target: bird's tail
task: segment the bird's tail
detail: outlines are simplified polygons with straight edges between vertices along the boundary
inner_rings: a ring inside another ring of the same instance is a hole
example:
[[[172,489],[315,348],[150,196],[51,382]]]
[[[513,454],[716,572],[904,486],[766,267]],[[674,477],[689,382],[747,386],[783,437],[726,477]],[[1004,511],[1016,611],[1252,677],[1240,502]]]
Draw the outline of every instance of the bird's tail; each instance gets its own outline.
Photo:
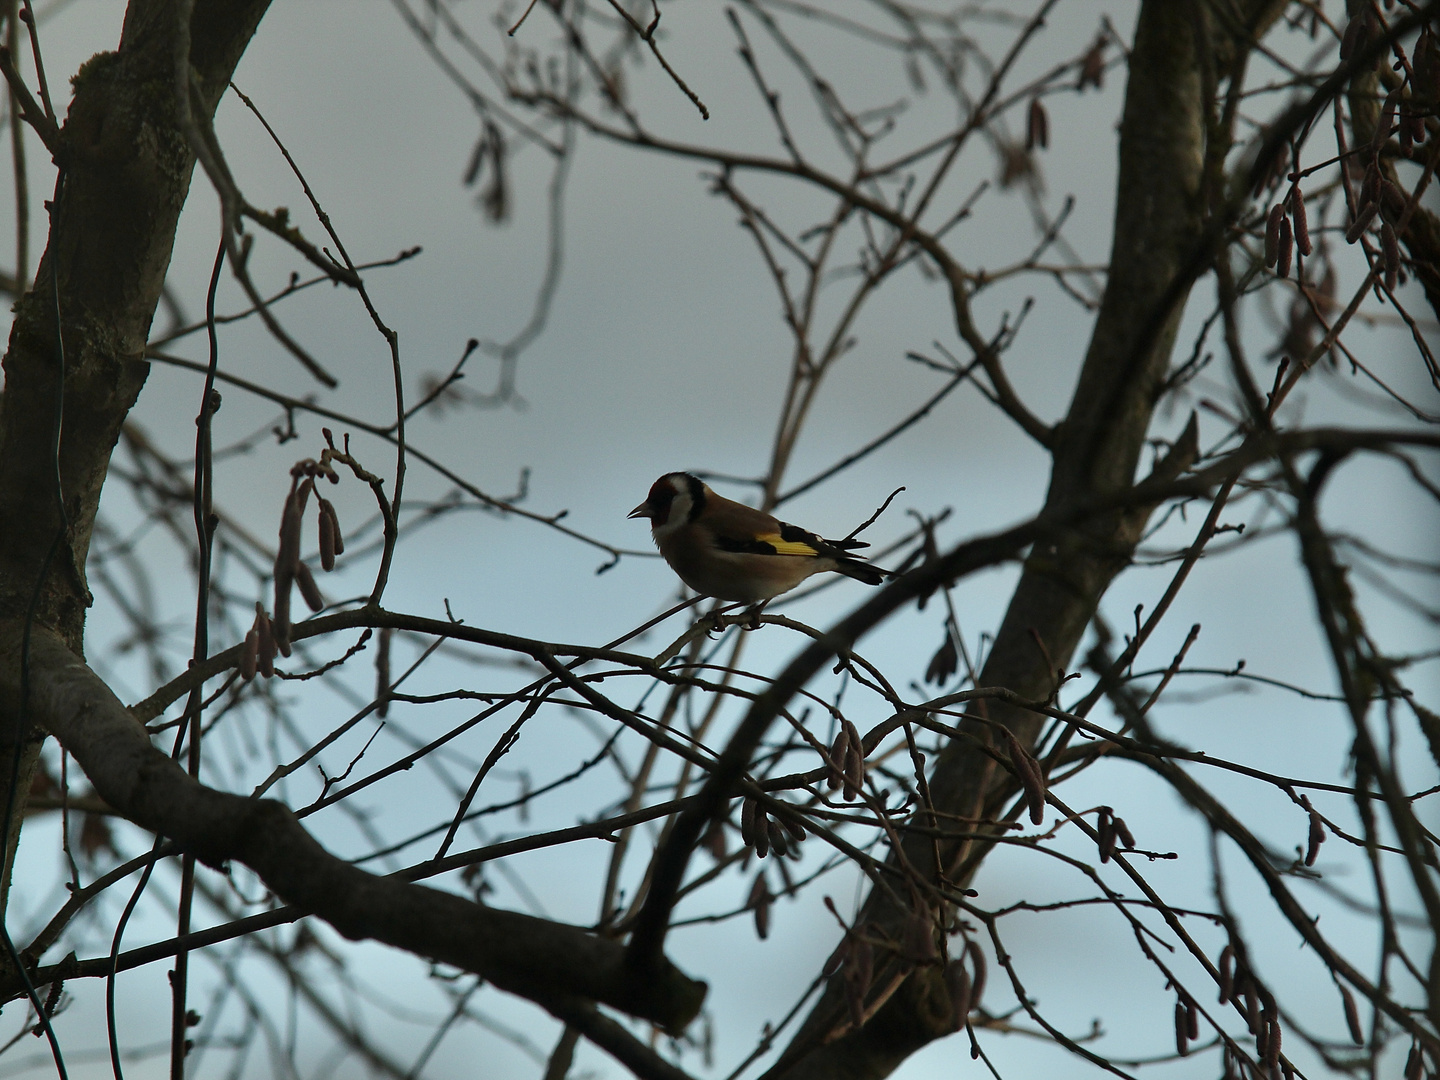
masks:
[[[877,586],[883,583],[886,578],[895,577],[894,573],[861,561],[853,559],[836,560],[835,571],[871,586]]]

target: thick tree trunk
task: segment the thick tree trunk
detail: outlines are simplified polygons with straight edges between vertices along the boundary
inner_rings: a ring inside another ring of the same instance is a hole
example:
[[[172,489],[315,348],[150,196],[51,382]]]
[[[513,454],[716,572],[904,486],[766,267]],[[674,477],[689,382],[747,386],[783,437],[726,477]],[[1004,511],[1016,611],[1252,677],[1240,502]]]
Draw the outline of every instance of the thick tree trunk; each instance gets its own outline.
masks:
[[[176,224],[189,189],[195,158],[177,125],[173,52],[178,4],[164,0],[137,0],[129,6],[120,49],[88,60],[76,77],[74,99],[62,131],[62,182],[52,207],[49,243],[36,272],[34,289],[19,301],[4,364],[6,393],[0,407],[0,589],[0,618],[23,618],[34,598],[36,624],[57,630],[78,652],[89,598],[83,568],[111,450],[149,369],[142,357],[171,256]],[[212,112],[269,1],[202,2],[195,5],[190,60],[199,77],[204,107]],[[58,465],[50,449],[55,440],[62,361],[65,379]],[[64,528],[57,499],[57,483],[64,500]]]
[[[8,351],[4,357],[5,391],[0,401],[0,624],[55,631],[75,653],[82,653],[85,612],[91,600],[83,570],[110,455],[148,371],[143,352],[169,264],[178,217],[188,194],[195,158],[177,124],[175,47],[182,5],[172,0],[132,0],[118,51],[96,55],[80,69],[58,145],[62,180],[50,205],[49,240],[30,291],[17,302]],[[270,0],[199,0],[190,18],[190,58],[206,115],[211,115]],[[7,887],[23,806],[44,737],[29,719],[17,733],[22,703],[9,695],[0,700],[0,788],[13,803],[3,879]]]
[[[1203,239],[1207,209],[1202,189],[1207,133],[1206,72],[1249,45],[1252,30],[1272,19],[1283,5],[1270,0],[1226,6],[1176,0],[1149,0],[1141,10],[1130,61],[1119,148],[1119,178],[1108,283],[1069,411],[1059,427],[1046,510],[1055,514],[1133,485]],[[1068,664],[1113,577],[1127,565],[1150,512],[1126,510],[1092,517],[1032,549],[978,684],[1007,687],[1028,700],[1044,700],[1055,691],[1055,666]],[[870,1080],[887,1075],[912,1053],[954,1030],[951,1002],[938,968],[920,968],[861,1029],[830,1038],[847,1020],[840,979],[833,980],[768,1079],[775,1080]],[[1016,789],[1009,775],[965,741],[955,740],[943,752],[928,783],[937,810],[967,818],[996,813]],[[956,867],[971,851],[958,843],[936,845],[922,835],[905,848],[910,863],[929,876],[941,869],[955,886]],[[1033,748],[1043,717],[992,701],[987,716],[1010,727],[1022,744]],[[897,938],[906,916],[884,892],[874,891],[860,916]],[[969,732],[982,741],[989,737],[982,725],[972,724]],[[876,986],[888,978],[877,956]]]
[[[6,389],[0,404],[0,752],[0,781],[14,800],[8,851],[13,853],[23,801],[45,731],[61,739],[104,799],[123,815],[212,865],[241,860],[301,912],[314,912],[350,938],[370,937],[481,974],[494,984],[537,1001],[625,1060],[653,1058],[645,1046],[592,1008],[597,1001],[679,1031],[698,1013],[706,988],[665,962],[646,980],[624,968],[622,944],[570,926],[487,908],[446,892],[363,872],[321,848],[282,804],[219,792],[201,785],[151,743],[146,731],[81,659],[85,613],[90,600],[83,571],[109,457],[148,372],[143,354],[195,163],[176,110],[176,54],[182,5],[171,0],[132,0],[118,51],[93,57],[81,70],[59,145],[63,179],[52,209],[49,245],[37,271],[35,290],[20,301],[5,363]],[[193,114],[211,116],[269,0],[196,0],[190,28]],[[0,955],[0,1003],[22,992],[9,959]]]

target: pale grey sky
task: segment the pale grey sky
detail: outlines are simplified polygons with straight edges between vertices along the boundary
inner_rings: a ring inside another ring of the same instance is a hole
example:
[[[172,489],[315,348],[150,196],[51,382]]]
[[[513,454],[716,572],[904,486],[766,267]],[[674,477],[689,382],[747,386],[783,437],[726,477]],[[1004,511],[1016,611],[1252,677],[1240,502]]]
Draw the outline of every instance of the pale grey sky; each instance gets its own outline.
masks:
[[[658,474],[679,467],[753,476],[765,467],[790,348],[773,289],[731,207],[710,195],[697,163],[640,154],[581,138],[566,199],[564,272],[547,328],[518,365],[519,405],[416,418],[410,438],[491,494],[507,495],[530,468],[530,510],[570,510],[567,524],[617,546],[649,550],[644,524],[623,518]],[[425,375],[448,371],[469,338],[506,339],[526,323],[542,268],[546,164],[532,147],[515,157],[512,222],[488,226],[460,180],[479,128],[473,113],[385,2],[310,0],[273,6],[235,76],[291,149],[357,262],[422,245],[418,259],[367,276],[381,314],[398,332],[412,401]],[[673,575],[657,558],[630,558],[598,578],[602,554],[532,523],[464,512],[419,533],[396,562],[388,605],[466,622],[544,638],[601,644],[663,608],[676,590]],[[961,387],[929,419],[831,484],[785,507],[785,516],[823,533],[846,533],[898,485],[908,489],[870,535],[879,542],[907,530],[906,509],[955,508],[941,536],[948,543],[1029,517],[1045,496],[1046,460],[1027,438],[970,389]],[[1205,565],[1138,666],[1163,667],[1195,621],[1206,627],[1190,662],[1227,669],[1243,656],[1252,672],[1331,689],[1286,534]],[[1076,1035],[1102,1016],[1110,1051],[1165,1052],[1171,1000],[1113,916],[1083,912],[1017,920],[1010,932],[1029,986],[1059,1026]],[[789,477],[805,478],[899,419],[941,383],[904,354],[957,346],[945,289],[910,270],[859,322],[856,347],[824,392]],[[672,954],[690,973],[710,980],[719,1077],[751,1046],[762,1024],[782,1013],[836,939],[818,894],[778,905],[771,940],[758,944],[746,919],[676,934]],[[385,423],[390,407],[388,354],[354,298],[322,286],[278,310],[284,323],[342,382],[327,395],[255,325],[227,329],[221,338],[224,369]],[[629,88],[672,138],[779,150],[720,20],[703,4],[666,5],[667,55],[713,112],[705,123],[650,62]],[[1250,760],[1285,760],[1289,771],[1339,781],[1344,718],[1272,691],[1167,709],[1163,729]],[[1041,161],[1051,212],[1072,194],[1077,208],[1066,236],[1088,262],[1107,258],[1117,119],[1124,89],[1123,67],[1098,91],[1051,100],[1052,145]],[[1049,284],[1034,281],[985,295],[975,313],[988,333],[1029,294],[1039,301],[1007,361],[1018,388],[1047,421],[1064,411],[1090,320]],[[1148,845],[1189,851],[1188,862],[1151,866],[1154,880],[1207,907],[1209,882],[1196,820],[1137,770],[1116,791],[1098,769],[1065,791],[1072,805],[1116,804]],[[232,95],[221,104],[217,130],[241,188],[258,207],[288,206],[312,240],[320,236],[295,182],[256,121]],[[217,502],[270,537],[294,458],[319,451],[319,421],[300,417],[301,440],[226,463],[217,472]],[[1020,195],[992,191],[950,240],[968,266],[999,266],[1025,255],[1035,238]],[[72,0],[41,26],[55,92],[84,58],[118,40],[119,0]],[[200,314],[218,226],[215,196],[198,174],[178,237],[170,280],[192,318]],[[530,857],[528,880],[551,914],[583,923],[595,919],[593,890],[574,887],[603,866],[604,845]],[[1397,475],[1356,468],[1328,498],[1365,500],[1365,518],[1396,546],[1423,549],[1437,522],[1397,501]],[[157,364],[134,415],[163,446],[187,455],[199,378]],[[1015,77],[1019,83],[1080,49],[1106,12],[1123,38],[1133,32],[1134,3],[1065,3]],[[521,1077],[539,1071],[500,1039],[467,1036],[444,1043],[425,1076]],[[866,647],[883,668],[917,681],[940,638],[935,609],[906,615]],[[986,904],[1072,895],[1043,864],[998,852],[977,883]],[[1293,972],[1289,991],[1338,1024],[1338,1000],[1296,954],[1293,934],[1252,925],[1271,970]],[[1003,1075],[1082,1075],[1080,1064],[1026,1039],[983,1036]],[[1000,570],[955,591],[968,644],[998,624],[1013,573]],[[368,944],[355,952],[398,1000],[434,1011],[421,964]],[[160,969],[125,976],[127,1023],[136,1042],[164,1038]],[[853,63],[840,46],[828,75],[867,105],[913,94],[900,74]],[[517,748],[512,767],[551,777],[574,757],[578,729],[557,722]],[[981,1075],[960,1037],[935,1044],[896,1072],[899,1080]],[[276,418],[275,407],[226,389],[216,442],[239,439]],[[104,1045],[99,986],[77,989],[79,1003],[56,1026],[77,1048]],[[486,990],[479,1003],[549,1050],[555,1025],[529,1005]],[[1123,628],[1135,603],[1154,603],[1165,568],[1127,576],[1105,606]],[[254,264],[264,289],[304,266],[290,251],[261,238]],[[849,582],[794,610],[820,626],[861,599],[859,587]],[[1433,642],[1433,628],[1388,605],[1376,629],[1382,638]],[[419,771],[374,795],[375,811],[434,798]],[[767,628],[746,655],[757,670],[781,665],[797,644]],[[38,872],[54,873],[55,835],[34,828],[22,854]],[[1376,357],[1405,350],[1404,334],[1389,324],[1355,336]],[[367,494],[348,482],[334,496],[345,522],[368,514]],[[568,824],[601,804],[588,805],[538,804],[539,824]],[[750,187],[781,213],[799,203],[789,186],[773,179]],[[407,482],[413,497],[437,496],[449,486],[412,461]],[[1318,386],[1306,398],[1307,416],[1348,414],[1336,394]],[[411,1060],[426,1029],[393,1019],[398,1058]],[[950,185],[957,197],[996,170],[982,153]],[[1252,313],[1246,340],[1258,356],[1272,345],[1276,331]],[[362,438],[356,449],[375,472],[392,471],[391,453]],[[148,691],[141,670],[119,666],[114,677],[132,700]],[[489,390],[495,361],[473,357],[466,386]],[[1179,348],[1188,350],[1209,290],[1197,290]],[[118,626],[103,597],[91,619],[97,641]],[[348,825],[316,820],[322,840],[354,841]],[[581,1059],[601,1076],[621,1075],[610,1060],[586,1048]],[[334,702],[316,706],[315,733],[349,710]],[[1271,839],[1283,851],[1303,838],[1288,817]],[[1214,1071],[1186,1062],[1153,1075],[1182,1080]],[[161,603],[182,620],[191,597],[162,590]],[[478,34],[489,4],[456,5]],[[1202,444],[1210,445],[1224,424],[1202,413]],[[441,722],[417,712],[407,718],[415,730],[441,730]],[[238,287],[226,279],[220,308],[240,306]],[[101,1063],[72,1067],[71,1076],[109,1075]],[[497,904],[524,906],[500,879]],[[538,13],[519,36],[551,33]],[[933,96],[913,102],[917,115],[942,108]],[[1237,869],[1233,885],[1241,897],[1256,886]],[[162,1076],[156,1059],[126,1075]],[[176,352],[202,359],[198,336]],[[1164,535],[1182,545],[1194,521]],[[844,911],[858,899],[827,887]],[[9,173],[0,170],[0,200],[9,200]],[[1329,904],[1327,926],[1350,917]],[[14,242],[0,221],[0,252]],[[1197,394],[1223,392],[1202,378]]]

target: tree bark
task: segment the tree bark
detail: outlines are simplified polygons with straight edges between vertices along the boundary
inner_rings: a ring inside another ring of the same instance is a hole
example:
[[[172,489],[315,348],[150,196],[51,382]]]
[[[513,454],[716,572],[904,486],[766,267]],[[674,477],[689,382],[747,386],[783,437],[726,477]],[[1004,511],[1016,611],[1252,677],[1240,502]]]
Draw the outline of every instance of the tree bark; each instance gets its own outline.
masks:
[[[30,651],[32,712],[74,756],[101,797],[129,820],[172,839],[183,849],[215,868],[235,859],[252,868],[273,892],[302,909],[319,915],[347,937],[376,939],[430,959],[480,974],[497,986],[557,1009],[574,1000],[601,1002],[678,1032],[699,1012],[706,985],[689,979],[668,963],[641,981],[624,968],[624,945],[563,924],[482,906],[450,893],[363,871],[322,849],[282,803],[215,791],[197,782],[175,761],[151,745],[147,733],[106,686],[54,633],[41,628],[32,635]],[[0,695],[15,695],[19,676],[19,639],[13,628],[0,634]]]
[[[7,882],[27,791],[45,732],[54,734],[79,763],[97,790],[118,812],[213,866],[242,860],[286,901],[318,914],[350,938],[369,937],[473,972],[561,1013],[580,1016],[596,1000],[678,1031],[699,1011],[706,987],[667,964],[643,982],[623,970],[621,945],[569,926],[480,906],[450,893],[363,872],[322,849],[282,804],[223,793],[203,786],[150,743],[148,733],[82,660],[85,613],[90,601],[84,566],[111,452],[149,371],[143,355],[196,161],[176,109],[176,54],[184,5],[174,0],[131,0],[118,51],[96,55],[81,68],[59,143],[60,182],[52,204],[49,242],[30,292],[17,303],[0,402],[0,761],[0,781],[13,806],[5,872]],[[189,29],[192,84],[199,94],[191,114],[209,120],[270,0],[196,0]],[[9,958],[0,956],[0,991],[6,1000],[22,992]]]
[[[1067,508],[1132,487],[1185,304],[1206,222],[1207,207],[1202,187],[1206,156],[1207,114],[1205,68],[1249,47],[1259,29],[1284,6],[1274,0],[1213,6],[1200,0],[1148,0],[1141,9],[1131,54],[1119,145],[1119,173],[1109,278],[1069,410],[1058,429],[1045,512],[1063,515]],[[978,685],[1007,687],[1026,700],[1046,700],[1056,689],[1056,667],[1067,666],[1110,583],[1127,566],[1150,513],[1148,509],[1091,516],[1031,549]],[[918,968],[862,1028],[831,1037],[847,1020],[840,978],[834,978],[766,1080],[870,1080],[887,1075],[912,1053],[956,1029],[949,995],[938,967]],[[968,741],[953,740],[940,755],[928,784],[937,811],[972,818],[996,813],[1017,788],[1011,777]],[[935,846],[927,835],[906,843],[905,856],[921,873],[934,877],[939,871],[955,886],[957,866],[972,851],[959,842]],[[987,716],[1011,729],[1022,745],[1033,749],[1044,717],[1019,708],[991,702]],[[856,923],[869,922],[896,939],[907,916],[884,891],[872,891]],[[971,722],[962,727],[980,741],[994,740],[984,725]],[[1177,470],[1188,465],[1183,448],[1162,468]],[[875,985],[890,977],[877,954]]]
[[[61,134],[62,181],[50,206],[50,241],[37,269],[34,288],[18,302],[4,366],[7,390],[0,405],[0,566],[0,617],[23,619],[34,602],[34,624],[58,630],[72,650],[81,651],[85,611],[90,601],[83,570],[101,490],[118,433],[149,372],[143,353],[170,260],[176,223],[187,196],[195,159],[177,123],[173,53],[178,5],[172,0],[134,0],[127,12],[120,48],[91,58],[75,77],[75,95]],[[207,114],[212,113],[269,0],[203,0],[193,9],[190,56]],[[63,409],[58,461],[52,452],[63,362]],[[65,506],[63,529],[56,480]],[[55,558],[46,558],[59,536]]]
[[[6,390],[0,401],[0,624],[55,631],[75,653],[82,653],[85,612],[91,601],[84,566],[111,451],[149,371],[143,353],[170,259],[176,224],[189,188],[195,158],[177,124],[174,52],[181,6],[173,0],[133,0],[127,10],[119,49],[90,59],[74,78],[74,96],[59,139],[57,159],[62,178],[49,205],[49,240],[30,291],[17,302],[4,368]],[[190,58],[206,115],[211,115],[270,0],[201,0],[192,13]],[[23,809],[44,735],[23,713],[18,695],[0,698],[0,786],[12,806],[3,877],[6,892]],[[0,955],[0,971],[8,971],[9,959]]]

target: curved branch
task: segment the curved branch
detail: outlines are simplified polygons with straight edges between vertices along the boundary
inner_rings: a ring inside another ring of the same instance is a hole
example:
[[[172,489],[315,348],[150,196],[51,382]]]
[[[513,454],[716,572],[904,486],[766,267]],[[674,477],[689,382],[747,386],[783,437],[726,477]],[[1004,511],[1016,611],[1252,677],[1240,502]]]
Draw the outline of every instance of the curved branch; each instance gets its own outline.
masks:
[[[322,917],[349,939],[372,939],[479,974],[502,989],[538,1001],[577,998],[603,1003],[677,1032],[698,1013],[707,988],[664,961],[643,980],[632,977],[624,965],[622,946],[574,927],[479,905],[449,893],[364,872],[321,848],[283,804],[225,793],[203,786],[151,744],[145,732],[105,683],[52,632],[35,628],[30,641],[30,714],[77,759],[99,794],[129,820],[174,840],[180,848],[216,868],[236,859],[253,869],[270,889],[290,903]],[[19,697],[21,626],[13,619],[0,626],[0,703],[10,711]]]

